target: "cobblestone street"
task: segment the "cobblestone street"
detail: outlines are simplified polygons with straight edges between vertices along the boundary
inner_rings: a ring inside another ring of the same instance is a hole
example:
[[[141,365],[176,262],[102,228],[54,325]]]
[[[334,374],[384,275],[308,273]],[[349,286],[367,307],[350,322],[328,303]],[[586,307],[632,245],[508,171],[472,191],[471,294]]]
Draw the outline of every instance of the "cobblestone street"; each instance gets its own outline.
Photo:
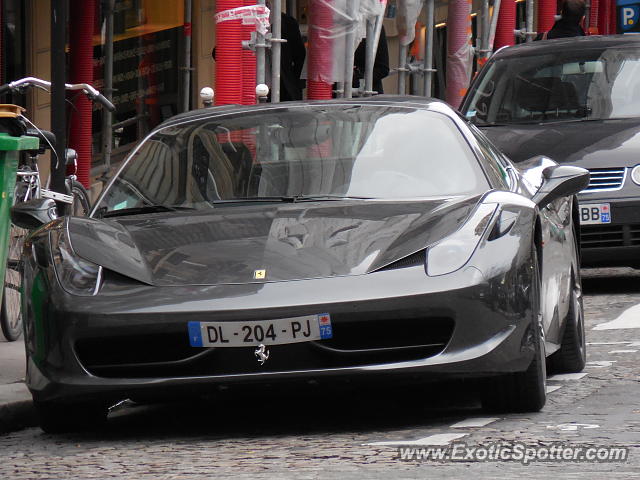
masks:
[[[588,363],[584,375],[551,376],[548,381],[549,396],[544,410],[536,414],[490,416],[479,408],[474,384],[433,384],[406,386],[378,383],[357,388],[324,388],[319,384],[303,391],[250,389],[223,393],[220,397],[196,402],[142,406],[126,404],[112,412],[106,429],[99,432],[54,436],[32,428],[0,436],[0,479],[65,478],[129,478],[134,479],[254,477],[289,478],[460,478],[464,476],[512,478],[523,475],[532,478],[603,478],[611,472],[617,478],[637,478],[640,474],[640,347],[640,328],[593,330],[595,326],[618,318],[624,311],[640,303],[639,271],[629,270],[585,271],[584,280],[588,351]],[[622,446],[630,448],[628,460],[620,463],[534,462],[526,466],[514,461],[439,462],[434,460],[400,461],[398,447],[393,442],[410,445],[448,444],[454,440],[473,447],[520,441],[527,445]]]

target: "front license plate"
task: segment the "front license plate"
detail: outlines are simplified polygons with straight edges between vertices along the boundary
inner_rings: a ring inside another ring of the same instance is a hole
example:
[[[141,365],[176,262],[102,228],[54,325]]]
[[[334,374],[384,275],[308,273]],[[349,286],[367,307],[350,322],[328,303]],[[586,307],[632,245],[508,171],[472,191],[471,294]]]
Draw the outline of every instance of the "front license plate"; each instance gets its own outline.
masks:
[[[191,347],[237,347],[257,345],[261,344],[268,345],[288,344],[328,339],[332,338],[332,327],[329,313],[271,320],[252,321],[208,322],[198,322],[194,321],[188,322],[189,339]]]
[[[610,207],[610,203],[603,203],[601,204],[580,204],[579,208],[580,210],[580,222],[582,225],[597,224],[607,224],[612,222]]]

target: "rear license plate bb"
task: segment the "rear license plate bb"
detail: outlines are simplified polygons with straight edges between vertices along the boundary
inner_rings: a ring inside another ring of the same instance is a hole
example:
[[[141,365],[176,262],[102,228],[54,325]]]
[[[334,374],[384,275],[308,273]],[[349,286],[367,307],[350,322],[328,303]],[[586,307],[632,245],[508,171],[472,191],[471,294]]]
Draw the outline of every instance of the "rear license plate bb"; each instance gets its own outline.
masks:
[[[601,204],[580,204],[579,208],[580,212],[580,222],[582,225],[599,224],[608,224],[612,221],[610,205],[609,203],[603,203]]]

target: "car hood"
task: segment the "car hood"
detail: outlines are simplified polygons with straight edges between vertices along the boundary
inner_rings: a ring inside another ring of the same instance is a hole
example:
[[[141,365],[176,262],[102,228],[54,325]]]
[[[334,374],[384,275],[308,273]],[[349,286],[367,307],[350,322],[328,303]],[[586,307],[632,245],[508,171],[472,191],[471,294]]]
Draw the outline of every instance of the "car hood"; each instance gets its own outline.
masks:
[[[77,217],[69,218],[69,233],[72,247],[80,257],[126,276],[153,285],[164,286],[254,283],[363,274],[374,271],[420,250],[455,231],[468,216],[478,200],[477,196],[415,201],[338,201],[305,203],[229,206],[198,212],[176,212],[96,219]],[[258,270],[265,270],[264,278],[260,278]]]
[[[586,168],[619,167],[630,167],[639,163],[640,153],[640,118],[596,121],[582,121],[533,125],[518,125],[481,127],[482,131],[515,163],[523,161],[538,155],[545,155],[560,163],[568,163]]]

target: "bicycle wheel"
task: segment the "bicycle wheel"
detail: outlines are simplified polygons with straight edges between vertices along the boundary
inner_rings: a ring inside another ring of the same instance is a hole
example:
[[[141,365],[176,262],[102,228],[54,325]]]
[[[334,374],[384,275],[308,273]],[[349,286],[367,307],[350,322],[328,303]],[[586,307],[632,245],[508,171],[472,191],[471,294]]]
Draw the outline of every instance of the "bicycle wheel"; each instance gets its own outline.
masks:
[[[21,337],[22,331],[21,294],[22,276],[22,249],[28,230],[16,226],[11,223],[8,244],[7,263],[5,273],[2,301],[0,305],[0,328],[8,341],[14,341]],[[22,181],[17,182],[14,192],[13,203],[29,200],[37,196],[39,189],[39,174],[37,165],[33,168],[22,165],[19,169],[24,172],[34,171],[32,175],[27,177],[22,177]]]
[[[73,198],[71,213],[74,216],[88,216],[90,209],[90,203],[89,196],[86,190],[83,185],[79,182],[73,180],[71,187],[71,194]]]
[[[22,331],[21,296],[20,288],[22,283],[21,262],[22,249],[27,231],[26,230],[11,224],[7,264],[5,272],[4,287],[2,302],[0,308],[0,326],[5,337],[9,341],[14,341],[21,337]]]

